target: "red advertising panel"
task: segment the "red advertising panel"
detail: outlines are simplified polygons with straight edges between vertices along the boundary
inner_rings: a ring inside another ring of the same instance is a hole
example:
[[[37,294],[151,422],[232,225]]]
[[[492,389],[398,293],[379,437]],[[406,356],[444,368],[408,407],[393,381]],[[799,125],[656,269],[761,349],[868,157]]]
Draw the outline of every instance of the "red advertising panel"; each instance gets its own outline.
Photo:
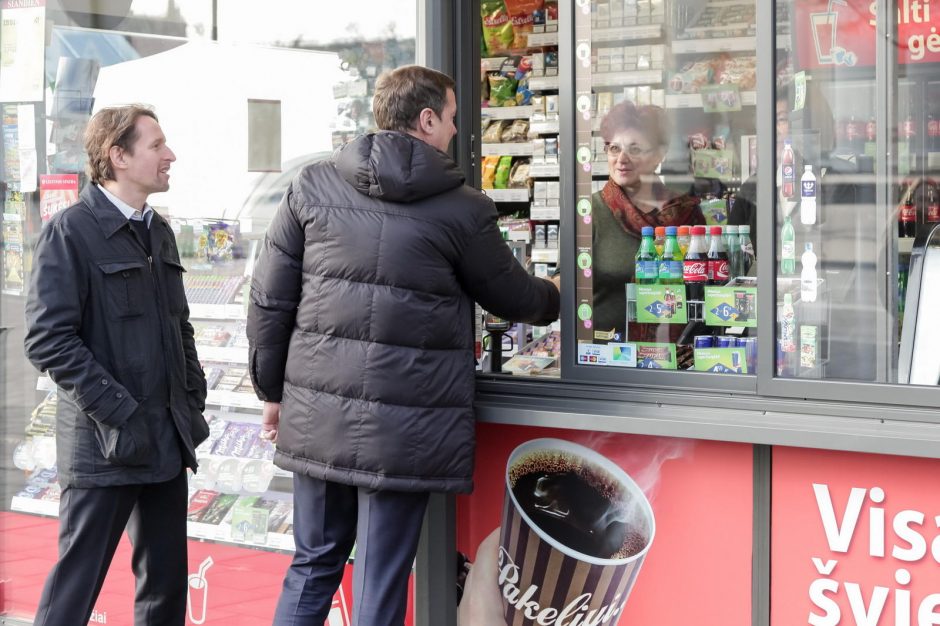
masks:
[[[480,423],[477,430],[477,463],[474,494],[458,499],[458,549],[472,561],[459,608],[461,623],[564,626],[577,624],[683,626],[690,624],[750,624],[753,494],[753,446],[744,444]]]
[[[876,3],[869,0],[796,0],[793,29],[796,40],[797,70],[841,66],[871,66],[875,65]],[[940,61],[940,4],[932,8],[930,0],[897,0],[898,13],[896,45],[898,49],[898,62],[902,64],[934,62]]]
[[[934,478],[940,470],[939,460],[775,447],[773,457],[771,626],[811,625],[816,626],[923,626],[940,624],[940,485]]]
[[[187,603],[187,626],[254,626],[271,623],[284,575],[291,559],[291,555],[211,542],[189,541],[188,555],[190,576]],[[56,558],[57,520],[18,513],[7,512],[0,515],[0,615],[30,620],[35,614],[44,581]],[[125,535],[118,547],[110,570],[95,606],[89,624],[110,624],[121,626],[133,624],[134,579],[130,564],[131,547]],[[332,607],[324,626],[352,626],[352,566],[348,565],[340,588],[334,597]],[[410,600],[405,625],[413,625],[413,606]]]

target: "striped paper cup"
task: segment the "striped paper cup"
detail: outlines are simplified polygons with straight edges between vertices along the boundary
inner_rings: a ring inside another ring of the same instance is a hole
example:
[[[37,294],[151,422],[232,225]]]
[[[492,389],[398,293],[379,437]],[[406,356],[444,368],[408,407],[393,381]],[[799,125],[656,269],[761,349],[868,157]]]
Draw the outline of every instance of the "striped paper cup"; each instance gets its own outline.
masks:
[[[654,537],[655,521],[650,503],[635,482],[616,464],[589,448],[559,439],[537,439],[526,442],[515,449],[509,457],[506,474],[506,494],[503,508],[498,559],[498,583],[502,599],[506,626],[558,626],[570,624],[616,626]],[[548,534],[523,508],[513,491],[516,481],[530,473],[545,471],[545,467],[586,476],[586,483],[606,485],[598,493],[606,493],[613,511],[628,522],[623,545],[619,551],[604,558],[580,552]]]

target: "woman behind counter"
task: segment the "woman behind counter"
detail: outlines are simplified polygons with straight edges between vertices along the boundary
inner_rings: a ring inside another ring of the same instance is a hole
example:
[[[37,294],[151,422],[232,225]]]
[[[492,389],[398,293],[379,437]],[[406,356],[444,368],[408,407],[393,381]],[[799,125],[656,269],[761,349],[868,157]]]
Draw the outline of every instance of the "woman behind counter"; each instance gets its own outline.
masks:
[[[629,338],[625,337],[626,298],[625,285],[634,281],[635,258],[641,239],[641,227],[673,226],[706,224],[697,197],[688,194],[678,194],[663,185],[655,171],[666,156],[669,139],[669,126],[665,111],[657,106],[636,106],[631,102],[625,101],[613,107],[603,120],[600,128],[609,169],[609,178],[603,188],[592,195],[593,233],[593,280],[595,341],[673,341],[683,327],[666,325],[630,324]]]

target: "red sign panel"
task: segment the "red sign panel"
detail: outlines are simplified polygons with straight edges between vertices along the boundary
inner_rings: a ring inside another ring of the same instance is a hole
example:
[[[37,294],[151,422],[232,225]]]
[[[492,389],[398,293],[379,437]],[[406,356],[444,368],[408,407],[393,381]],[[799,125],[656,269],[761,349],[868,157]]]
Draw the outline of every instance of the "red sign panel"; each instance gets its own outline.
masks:
[[[843,66],[871,66],[875,65],[876,19],[876,3],[868,0],[796,0],[793,27],[797,57],[795,66],[796,70]],[[898,62],[902,64],[940,62],[940,4],[932,8],[930,0],[898,0],[897,36],[894,42],[898,50]]]
[[[940,470],[939,460],[787,448],[773,449],[771,590],[772,626],[807,624],[814,626],[924,626],[940,623],[940,485],[933,478]]]

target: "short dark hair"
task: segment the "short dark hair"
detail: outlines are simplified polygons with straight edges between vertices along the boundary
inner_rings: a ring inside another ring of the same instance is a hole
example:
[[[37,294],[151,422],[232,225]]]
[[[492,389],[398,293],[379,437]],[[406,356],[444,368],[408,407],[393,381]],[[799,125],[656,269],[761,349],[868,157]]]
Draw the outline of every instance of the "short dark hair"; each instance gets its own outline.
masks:
[[[438,117],[442,117],[447,100],[447,89],[455,91],[455,83],[452,78],[438,71],[417,65],[407,65],[382,74],[377,80],[373,101],[373,114],[378,128],[382,130],[392,130],[404,132],[416,129],[419,114],[426,108],[430,108]]]
[[[660,107],[651,105],[637,106],[632,101],[623,101],[612,107],[608,114],[602,120],[600,132],[605,142],[610,142],[617,133],[623,130],[630,129],[637,130],[653,144],[658,147],[668,147],[670,140],[670,124],[665,110]]]
[[[96,184],[115,179],[109,153],[112,146],[117,146],[133,155],[133,145],[139,136],[136,127],[137,120],[145,115],[159,122],[154,111],[145,105],[133,104],[132,105],[104,108],[94,115],[86,127],[84,135],[84,144],[88,157],[86,172],[91,181]]]

